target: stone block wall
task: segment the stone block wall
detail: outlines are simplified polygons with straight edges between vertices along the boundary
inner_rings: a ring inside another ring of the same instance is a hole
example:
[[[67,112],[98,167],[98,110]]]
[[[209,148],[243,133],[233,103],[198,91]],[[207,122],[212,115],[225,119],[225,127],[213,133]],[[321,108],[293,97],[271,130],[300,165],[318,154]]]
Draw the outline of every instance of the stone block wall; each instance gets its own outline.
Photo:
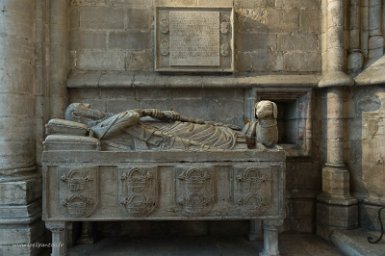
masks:
[[[321,42],[321,1],[317,0],[297,0],[293,1],[273,0],[244,1],[240,0],[234,2],[237,21],[235,48],[236,48],[236,60],[238,71],[243,72],[261,72],[270,73],[275,72],[288,73],[321,72],[321,56],[320,52]]]
[[[188,1],[160,1],[98,0],[72,0],[70,10],[70,50],[72,60],[71,64],[72,70],[142,71],[150,72],[154,70],[154,54],[153,50],[154,40],[154,28],[153,19],[155,6],[213,6],[234,5],[236,25],[235,44],[235,60],[237,72],[270,73],[316,73],[321,71],[321,0],[295,0],[291,1],[275,0],[253,0],[217,1],[192,0]]]
[[[71,22],[70,29],[70,48],[72,59],[72,69],[85,70],[133,71],[153,71],[153,31],[152,27],[153,17],[153,1],[80,1],[71,1],[70,18]]]

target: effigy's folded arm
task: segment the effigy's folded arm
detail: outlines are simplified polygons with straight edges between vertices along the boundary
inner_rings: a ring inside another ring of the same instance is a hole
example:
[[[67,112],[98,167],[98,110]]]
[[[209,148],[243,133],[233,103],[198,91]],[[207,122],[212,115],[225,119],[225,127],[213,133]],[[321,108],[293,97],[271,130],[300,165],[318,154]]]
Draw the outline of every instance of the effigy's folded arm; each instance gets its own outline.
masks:
[[[102,121],[96,125],[90,128],[94,136],[100,139],[109,137],[116,134],[121,133],[122,129],[138,124],[138,123],[140,119],[140,114],[136,111],[129,110],[127,111],[121,112],[110,117]]]

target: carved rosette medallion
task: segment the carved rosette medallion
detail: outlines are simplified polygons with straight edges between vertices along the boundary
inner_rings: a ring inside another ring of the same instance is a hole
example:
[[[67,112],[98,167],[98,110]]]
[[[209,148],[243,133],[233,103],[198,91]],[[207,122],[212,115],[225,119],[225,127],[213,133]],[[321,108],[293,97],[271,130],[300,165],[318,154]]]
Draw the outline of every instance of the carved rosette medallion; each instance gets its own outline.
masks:
[[[153,212],[156,207],[158,203],[158,188],[157,167],[136,167],[129,169],[120,169],[120,189],[119,187],[120,194],[120,203],[123,207],[128,215],[133,216],[146,216]]]
[[[64,207],[66,215],[77,218],[82,217],[87,217],[91,215],[95,210],[99,200],[98,183],[99,185],[99,173],[98,167],[69,168],[68,168],[61,168],[59,172],[61,174],[60,178],[59,187],[59,194],[61,205]]]
[[[243,211],[247,213],[252,215],[265,213],[271,206],[271,192],[272,181],[269,169],[253,168],[247,168],[243,170],[239,169],[235,170],[235,174],[234,195],[235,204]]]
[[[228,21],[224,21],[222,22],[221,22],[220,26],[220,30],[221,34],[228,34],[230,29],[230,23]]]
[[[220,48],[220,52],[222,56],[228,56],[230,52],[230,46],[228,44],[224,43],[225,44],[222,44]]]
[[[211,208],[214,202],[214,193],[213,180],[209,173],[209,170],[202,168],[197,168],[193,167],[186,169],[182,169],[176,172],[177,177],[176,180],[176,196],[177,204],[180,208],[181,213],[184,215],[194,216],[198,216],[207,214]]]
[[[166,56],[169,55],[169,44],[167,40],[162,40],[159,46],[160,53],[162,56]]]
[[[164,16],[160,18],[159,24],[160,28],[160,32],[163,34],[165,34],[169,33],[169,23],[168,16]]]

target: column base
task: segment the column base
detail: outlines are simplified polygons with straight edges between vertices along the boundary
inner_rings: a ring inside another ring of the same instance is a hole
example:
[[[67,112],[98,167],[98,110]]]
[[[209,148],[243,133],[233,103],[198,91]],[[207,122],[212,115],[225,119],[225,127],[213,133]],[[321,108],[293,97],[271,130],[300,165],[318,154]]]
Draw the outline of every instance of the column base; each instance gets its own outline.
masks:
[[[48,240],[46,235],[43,222],[40,220],[30,224],[20,225],[0,225],[0,255],[5,255],[36,256],[41,255],[43,250],[49,250],[49,245]]]
[[[362,54],[361,50],[355,49],[357,50],[353,50],[349,53],[348,60],[348,67],[349,73],[353,74],[353,76],[354,76],[358,75],[361,71],[363,66],[364,60],[363,54]]]
[[[0,255],[15,255],[30,256],[41,255],[41,252],[49,246],[46,239],[44,225],[41,219],[41,178],[36,176],[25,180],[19,179],[8,179],[0,182]]]
[[[267,252],[263,251],[258,255],[261,256],[280,256],[280,254],[271,254]]]
[[[326,87],[345,86],[350,86],[354,85],[354,80],[349,76],[343,72],[341,71],[330,71],[323,75],[323,76],[321,80],[318,85],[320,86],[318,87]]]
[[[339,198],[333,198],[326,196],[328,195],[321,194],[318,198],[316,214],[317,222],[316,231],[318,235],[327,240],[329,240],[331,235],[334,230],[349,229],[353,229],[358,227],[358,203],[356,199],[351,197]]]

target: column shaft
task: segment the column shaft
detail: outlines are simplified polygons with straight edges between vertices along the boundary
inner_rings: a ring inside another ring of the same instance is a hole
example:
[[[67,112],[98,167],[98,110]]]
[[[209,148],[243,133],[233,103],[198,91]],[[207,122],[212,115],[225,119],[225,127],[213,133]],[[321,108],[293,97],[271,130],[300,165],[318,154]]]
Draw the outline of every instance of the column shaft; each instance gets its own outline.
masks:
[[[368,1],[370,0],[361,0],[361,49],[363,54],[367,59],[369,44],[369,3]]]
[[[44,226],[41,221],[41,180],[36,170],[36,139],[35,135],[36,111],[37,64],[40,60],[36,55],[37,30],[38,0],[2,0],[0,8],[0,118],[0,238],[0,255],[38,255],[41,248],[28,246],[29,243],[35,243],[44,239]]]
[[[343,6],[343,2],[339,0],[329,0],[327,10],[328,10],[327,14],[327,18],[328,44],[328,71],[343,71],[344,65],[344,35],[343,22],[344,20],[343,15],[344,11]]]
[[[350,32],[349,41],[350,47],[349,51],[348,68],[350,74],[357,75],[361,71],[363,64],[363,56],[361,51],[360,42],[360,28],[361,30],[360,21],[361,12],[360,5],[360,0],[351,0],[350,7]]]
[[[343,157],[343,131],[344,133],[343,124],[343,119],[342,115],[343,111],[343,106],[342,91],[338,88],[329,88],[327,94],[327,161],[326,165],[339,167],[344,166]]]
[[[50,3],[50,71],[50,95],[51,101],[50,105],[51,111],[51,117],[61,117],[64,115],[64,111],[67,104],[67,90],[66,85],[68,73],[69,57],[69,36],[68,13],[68,1],[62,0],[52,0]]]
[[[342,0],[329,0],[324,4],[324,8],[326,8],[326,21],[322,24],[327,27],[323,29],[328,33],[325,35],[324,40],[326,40],[326,53],[323,57],[327,58],[322,60],[326,62],[326,72],[324,72],[323,76],[319,84],[320,87],[341,86],[349,86],[354,84],[353,80],[348,76],[344,73],[345,69],[345,47],[344,43],[345,39],[344,28],[344,4]]]
[[[34,96],[35,82],[35,37],[34,33],[35,15],[35,1],[27,0],[14,1],[10,0],[4,0],[2,4],[0,32],[0,43],[1,47],[0,56],[0,75],[1,79],[0,88],[0,174],[3,179],[17,176],[18,173],[23,173],[34,170],[35,160],[34,122],[35,100]]]
[[[376,60],[383,56],[384,50],[384,39],[382,33],[381,25],[382,11],[382,4],[381,0],[369,0],[370,5],[369,6],[369,47],[368,60],[367,65],[371,65]]]

